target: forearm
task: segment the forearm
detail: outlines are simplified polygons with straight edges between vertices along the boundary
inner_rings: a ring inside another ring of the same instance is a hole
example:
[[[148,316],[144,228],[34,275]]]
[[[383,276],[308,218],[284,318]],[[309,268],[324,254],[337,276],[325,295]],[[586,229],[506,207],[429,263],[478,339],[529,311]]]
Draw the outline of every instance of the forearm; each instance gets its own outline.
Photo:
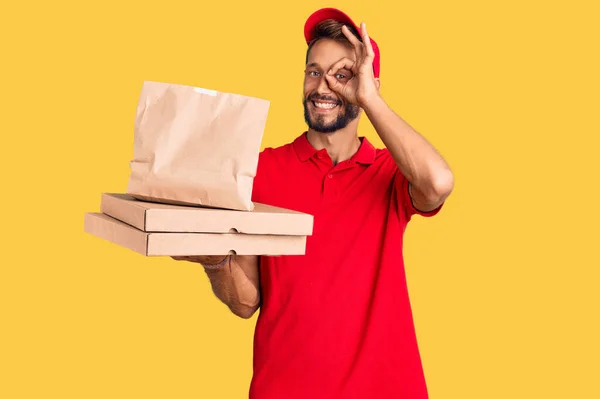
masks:
[[[258,267],[258,263],[257,259],[243,259],[233,256],[222,266],[217,269],[205,268],[206,273],[210,281],[214,294],[236,315],[243,318],[250,318],[259,307],[260,299],[260,294],[258,284],[255,277],[247,274],[253,274],[254,270],[249,273],[243,269]],[[243,268],[240,264],[240,261],[245,263]]]
[[[453,177],[448,165],[435,148],[420,134],[416,131],[390,108],[381,97],[377,96],[371,100],[364,108],[366,114],[386,147],[392,156],[401,172],[409,181],[413,187],[432,202],[441,201],[451,192],[453,184]]]

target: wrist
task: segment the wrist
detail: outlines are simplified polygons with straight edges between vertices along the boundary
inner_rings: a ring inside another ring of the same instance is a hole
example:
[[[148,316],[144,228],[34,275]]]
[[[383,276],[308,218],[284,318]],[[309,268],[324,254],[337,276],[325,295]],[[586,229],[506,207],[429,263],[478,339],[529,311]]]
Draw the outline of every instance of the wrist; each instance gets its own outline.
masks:
[[[382,107],[386,105],[383,99],[379,93],[375,93],[361,100],[360,103],[361,108],[367,113],[373,112],[372,111]]]

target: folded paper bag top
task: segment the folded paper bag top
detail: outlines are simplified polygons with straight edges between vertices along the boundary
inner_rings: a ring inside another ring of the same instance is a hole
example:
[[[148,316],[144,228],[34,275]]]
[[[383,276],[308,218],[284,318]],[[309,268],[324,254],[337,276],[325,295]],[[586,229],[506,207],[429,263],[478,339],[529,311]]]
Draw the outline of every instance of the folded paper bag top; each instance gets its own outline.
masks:
[[[162,203],[200,206],[247,211],[253,210],[252,193],[253,182],[256,175],[261,144],[270,103],[266,100],[242,95],[183,85],[147,81],[143,84],[135,119],[134,156],[130,163],[130,175],[126,193],[136,199]]]

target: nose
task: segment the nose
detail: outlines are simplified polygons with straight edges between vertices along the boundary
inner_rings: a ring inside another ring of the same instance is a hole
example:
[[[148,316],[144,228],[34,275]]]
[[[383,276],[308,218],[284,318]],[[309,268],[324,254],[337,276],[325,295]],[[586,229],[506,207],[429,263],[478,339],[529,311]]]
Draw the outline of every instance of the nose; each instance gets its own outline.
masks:
[[[323,74],[320,79],[319,82],[317,89],[317,93],[320,95],[331,94],[331,90],[325,77],[327,75]]]

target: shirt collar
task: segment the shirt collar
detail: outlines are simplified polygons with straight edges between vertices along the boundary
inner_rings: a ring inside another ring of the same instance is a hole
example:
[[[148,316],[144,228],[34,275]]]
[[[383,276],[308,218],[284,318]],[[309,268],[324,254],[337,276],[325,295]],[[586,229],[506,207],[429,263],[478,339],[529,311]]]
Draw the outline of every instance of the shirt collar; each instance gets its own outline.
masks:
[[[307,132],[305,132],[293,141],[293,146],[300,160],[304,162],[315,156],[319,152],[310,143],[307,138]],[[360,137],[361,145],[356,153],[351,158],[352,161],[363,164],[371,164],[375,161],[376,150],[374,146],[370,143],[366,137]]]

